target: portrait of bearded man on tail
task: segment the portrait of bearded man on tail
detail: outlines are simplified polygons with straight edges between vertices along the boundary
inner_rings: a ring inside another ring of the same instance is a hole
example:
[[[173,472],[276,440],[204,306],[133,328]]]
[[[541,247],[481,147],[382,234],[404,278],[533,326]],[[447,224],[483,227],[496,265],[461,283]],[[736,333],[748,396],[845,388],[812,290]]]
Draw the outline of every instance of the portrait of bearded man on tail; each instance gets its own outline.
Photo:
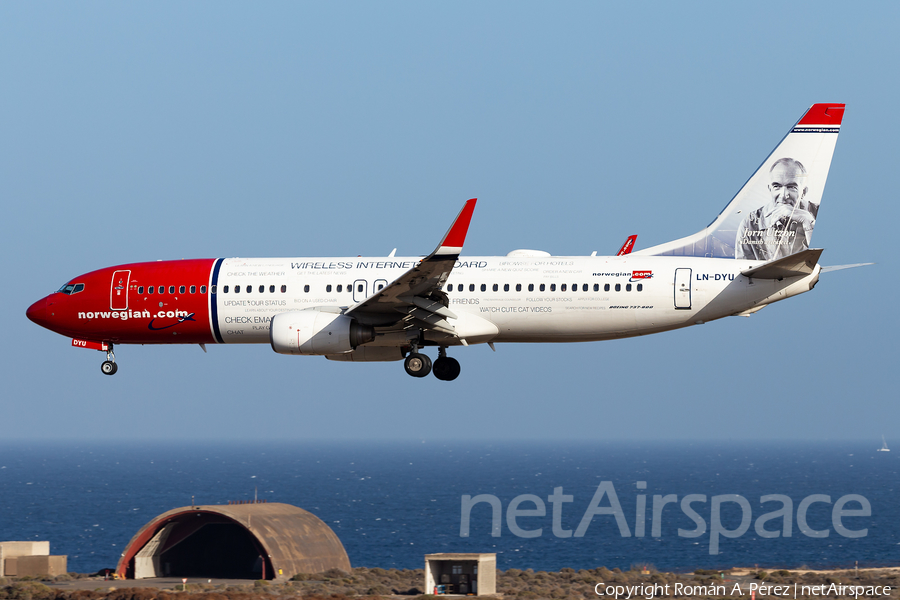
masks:
[[[806,169],[800,161],[786,157],[776,160],[770,169],[768,189],[771,195],[770,201],[744,218],[737,231],[735,246],[735,258],[740,259],[767,261],[788,256],[809,248],[809,243],[819,206],[805,200],[808,190]]]

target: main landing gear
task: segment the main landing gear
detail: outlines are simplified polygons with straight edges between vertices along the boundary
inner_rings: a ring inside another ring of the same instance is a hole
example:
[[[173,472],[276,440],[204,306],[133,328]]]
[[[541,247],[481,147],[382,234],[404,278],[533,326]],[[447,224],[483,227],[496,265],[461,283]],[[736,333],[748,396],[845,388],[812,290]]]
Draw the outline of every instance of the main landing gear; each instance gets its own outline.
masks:
[[[427,355],[419,353],[417,346],[413,346],[411,353],[407,356],[404,362],[404,368],[409,375],[420,378],[425,377],[432,372],[437,379],[444,381],[451,381],[457,378],[462,370],[457,360],[446,355],[446,348],[442,347],[439,348],[439,356],[433,363]]]
[[[107,360],[101,364],[101,370],[103,374],[108,375],[114,375],[117,371],[117,365],[115,361],[115,357],[113,349],[113,344],[109,342],[107,352]]]

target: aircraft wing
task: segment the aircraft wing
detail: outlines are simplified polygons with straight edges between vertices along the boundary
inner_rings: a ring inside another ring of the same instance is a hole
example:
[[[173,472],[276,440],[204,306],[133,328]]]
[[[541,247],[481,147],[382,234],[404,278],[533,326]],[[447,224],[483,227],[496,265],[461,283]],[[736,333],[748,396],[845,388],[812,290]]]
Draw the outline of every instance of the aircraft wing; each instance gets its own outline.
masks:
[[[461,252],[477,199],[469,199],[435,250],[423,259],[414,267],[373,295],[347,309],[344,314],[351,315],[363,323],[379,326],[390,326],[403,321],[404,326],[417,326],[427,330],[433,330],[451,334],[455,333],[454,328],[444,319],[457,317],[447,307],[447,295],[440,289],[446,281]]]

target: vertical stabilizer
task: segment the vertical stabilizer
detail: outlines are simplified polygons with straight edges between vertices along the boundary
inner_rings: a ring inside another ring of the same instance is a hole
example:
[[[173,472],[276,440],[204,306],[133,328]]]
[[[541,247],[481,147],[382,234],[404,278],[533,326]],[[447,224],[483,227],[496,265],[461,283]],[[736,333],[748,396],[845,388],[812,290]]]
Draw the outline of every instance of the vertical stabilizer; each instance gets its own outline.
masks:
[[[693,235],[640,251],[634,254],[732,258],[767,261],[785,257],[808,249],[841,124],[845,104],[814,104],[789,132],[721,213],[708,227]]]

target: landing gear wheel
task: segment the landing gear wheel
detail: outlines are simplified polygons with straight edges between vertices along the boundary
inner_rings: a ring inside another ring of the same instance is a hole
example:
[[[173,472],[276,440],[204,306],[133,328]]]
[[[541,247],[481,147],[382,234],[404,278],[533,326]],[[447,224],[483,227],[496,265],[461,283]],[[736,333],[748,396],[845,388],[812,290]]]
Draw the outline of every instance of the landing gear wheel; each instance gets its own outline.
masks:
[[[451,381],[455,379],[459,376],[461,369],[459,362],[455,359],[447,356],[441,356],[433,363],[433,372],[436,378],[443,381]]]
[[[427,376],[431,371],[432,367],[432,363],[430,359],[427,355],[416,353],[410,353],[404,361],[404,367],[407,373],[412,376],[421,378]]]
[[[101,371],[106,375],[114,375],[117,371],[117,364],[111,361],[107,360],[101,364]]]

